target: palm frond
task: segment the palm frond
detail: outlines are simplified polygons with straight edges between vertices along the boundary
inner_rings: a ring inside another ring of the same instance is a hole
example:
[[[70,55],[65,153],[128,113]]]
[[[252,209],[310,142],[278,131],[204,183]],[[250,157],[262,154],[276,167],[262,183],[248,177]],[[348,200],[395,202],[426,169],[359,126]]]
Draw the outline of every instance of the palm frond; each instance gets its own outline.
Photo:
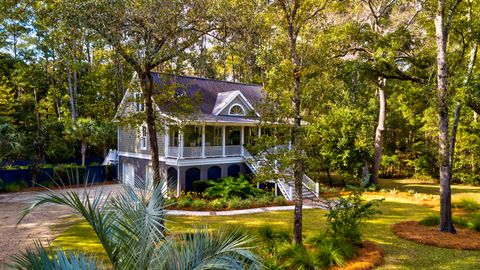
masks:
[[[162,265],[161,269],[200,269],[260,269],[261,265],[256,256],[252,251],[253,247],[251,246],[252,240],[248,235],[239,231],[228,231],[210,232],[206,228],[198,229],[193,233],[183,235],[177,238],[169,238],[162,246],[163,254],[151,263]]]
[[[13,262],[10,266],[16,269],[43,270],[94,270],[99,269],[97,262],[94,258],[85,254],[60,249],[46,248],[37,240],[33,249],[29,248],[23,252],[12,256]]]

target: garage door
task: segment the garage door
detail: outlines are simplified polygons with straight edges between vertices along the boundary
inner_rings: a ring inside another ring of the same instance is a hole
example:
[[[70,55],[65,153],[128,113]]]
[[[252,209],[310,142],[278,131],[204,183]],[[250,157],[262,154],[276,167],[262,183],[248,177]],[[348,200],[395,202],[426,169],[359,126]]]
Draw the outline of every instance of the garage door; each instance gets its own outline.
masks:
[[[134,177],[135,173],[133,164],[125,163],[123,165],[123,180],[124,184],[132,186],[134,186]]]

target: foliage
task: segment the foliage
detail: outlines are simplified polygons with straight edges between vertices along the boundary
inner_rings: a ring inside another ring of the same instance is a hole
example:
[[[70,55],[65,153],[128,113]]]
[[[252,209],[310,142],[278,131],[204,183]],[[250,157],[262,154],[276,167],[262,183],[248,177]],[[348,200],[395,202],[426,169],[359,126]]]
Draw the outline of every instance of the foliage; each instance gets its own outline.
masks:
[[[208,180],[203,180],[199,181],[194,181],[193,184],[193,191],[196,192],[202,193],[208,188],[212,186],[212,182]]]
[[[229,177],[216,181],[209,181],[210,187],[205,190],[204,195],[208,198],[220,198],[229,199],[234,197],[245,198],[251,197],[261,193],[261,191],[252,185],[243,175],[242,175],[237,178],[233,177]]]
[[[194,199],[191,203],[191,207],[196,210],[201,210],[207,206],[207,202],[205,200],[201,199]]]
[[[162,191],[160,185],[154,188],[152,192],[144,190],[137,192],[130,187],[125,186],[122,191],[116,194],[105,194],[103,190],[90,191],[86,190],[81,195],[74,191],[56,192],[51,192],[38,195],[30,207],[23,209],[20,221],[39,206],[49,203],[70,207],[90,225],[108,257],[108,261],[113,269],[176,269],[188,269],[249,267],[256,269],[260,267],[260,263],[254,254],[249,250],[251,241],[243,232],[211,232],[206,228],[196,230],[192,234],[176,236],[166,236]],[[23,267],[30,269],[35,265],[42,265],[49,262],[43,261],[40,256],[25,256],[19,255],[15,266],[19,268]],[[83,253],[76,253],[79,258],[84,258],[91,258]],[[37,252],[49,254],[44,248],[40,248]]]
[[[461,208],[468,212],[474,212],[480,209],[480,204],[476,201],[473,199],[469,199],[463,198],[460,202],[453,205],[454,207]]]
[[[424,218],[419,222],[421,225],[428,226],[438,226],[440,223],[440,219],[439,215],[433,214],[431,214]]]
[[[478,232],[480,232],[480,214],[476,214],[475,216],[474,214],[470,222],[467,223],[469,228]]]
[[[355,249],[353,245],[340,237],[326,233],[318,233],[308,240],[315,246],[316,250],[316,255],[322,267],[326,269],[336,265],[343,266],[345,262],[353,257],[355,253]]]
[[[383,199],[376,199],[364,202],[362,198],[362,194],[360,190],[356,190],[350,194],[347,198],[339,197],[337,202],[326,215],[330,226],[334,235],[344,239],[350,243],[356,244],[360,243],[362,236],[361,226],[370,218],[379,212],[376,208]]]

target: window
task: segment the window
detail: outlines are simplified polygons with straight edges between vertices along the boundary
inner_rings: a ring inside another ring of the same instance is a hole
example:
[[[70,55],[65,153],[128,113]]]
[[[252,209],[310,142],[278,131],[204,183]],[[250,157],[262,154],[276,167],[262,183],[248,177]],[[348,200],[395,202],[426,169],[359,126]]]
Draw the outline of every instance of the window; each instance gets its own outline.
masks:
[[[146,150],[147,148],[147,128],[146,126],[142,126],[141,128],[140,141],[140,145],[142,150]]]
[[[145,111],[145,107],[143,99],[143,95],[144,94],[136,92],[138,93],[134,93],[135,106],[135,110],[138,112],[142,112]]]
[[[238,105],[234,105],[230,108],[229,115],[242,116],[246,115],[245,114],[245,112],[242,106]]]

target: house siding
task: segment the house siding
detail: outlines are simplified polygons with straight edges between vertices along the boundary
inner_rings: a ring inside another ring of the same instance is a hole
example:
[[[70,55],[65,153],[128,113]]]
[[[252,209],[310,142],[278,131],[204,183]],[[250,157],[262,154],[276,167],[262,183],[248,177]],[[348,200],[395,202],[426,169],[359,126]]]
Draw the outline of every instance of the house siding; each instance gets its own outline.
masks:
[[[145,150],[141,149],[140,140],[140,133],[138,129],[137,130],[133,128],[129,127],[119,127],[119,151],[133,153],[145,154],[149,155],[150,153],[149,143],[149,139],[147,135],[147,149]],[[159,152],[159,156],[164,156],[165,148],[165,142],[164,138],[165,138],[164,134],[160,133],[157,136],[158,147]]]

